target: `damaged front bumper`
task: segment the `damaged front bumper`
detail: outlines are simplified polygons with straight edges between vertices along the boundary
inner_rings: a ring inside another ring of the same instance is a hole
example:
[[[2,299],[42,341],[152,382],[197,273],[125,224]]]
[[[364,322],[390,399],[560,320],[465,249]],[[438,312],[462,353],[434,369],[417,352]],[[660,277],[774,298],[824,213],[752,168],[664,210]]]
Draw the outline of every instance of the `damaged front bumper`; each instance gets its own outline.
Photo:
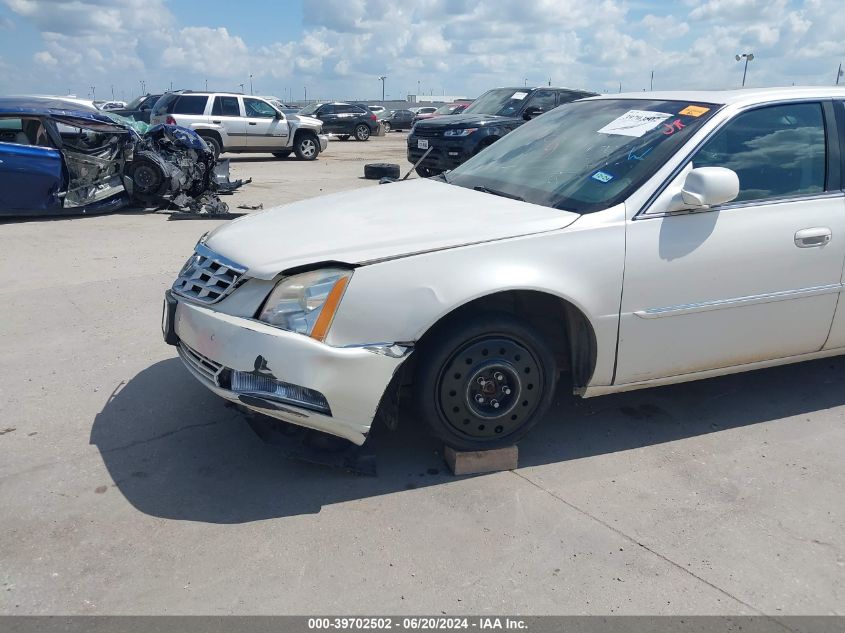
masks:
[[[335,348],[303,335],[282,330],[252,319],[231,316],[180,300],[167,290],[163,324],[166,342],[177,346],[181,359],[192,374],[206,387],[221,397],[259,413],[293,424],[338,436],[360,445],[365,441],[383,395],[394,374],[408,355],[386,354],[375,348],[355,347]]]

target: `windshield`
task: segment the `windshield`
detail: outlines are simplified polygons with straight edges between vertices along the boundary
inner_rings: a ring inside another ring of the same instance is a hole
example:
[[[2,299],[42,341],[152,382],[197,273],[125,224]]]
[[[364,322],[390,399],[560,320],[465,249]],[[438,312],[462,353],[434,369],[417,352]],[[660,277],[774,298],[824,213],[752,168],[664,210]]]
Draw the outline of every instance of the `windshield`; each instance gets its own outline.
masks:
[[[574,102],[566,104],[519,128],[446,175],[447,182],[463,187],[481,190],[546,206],[585,213],[607,208],[621,202],[654,173],[719,106],[699,103],[630,99],[602,99]]]
[[[125,107],[125,109],[130,110],[136,110],[139,108],[142,101],[148,97],[146,96],[141,96],[134,99],[128,103]]]
[[[434,111],[437,114],[446,115],[451,114],[454,110],[458,108],[459,106],[455,104],[448,104],[441,107]]]
[[[315,112],[319,108],[321,104],[316,103],[307,106],[299,110],[299,114],[309,115]]]
[[[482,95],[463,111],[464,114],[473,114],[507,116],[512,116],[516,114],[531,90],[527,88],[523,90],[510,88],[503,88],[488,91]]]

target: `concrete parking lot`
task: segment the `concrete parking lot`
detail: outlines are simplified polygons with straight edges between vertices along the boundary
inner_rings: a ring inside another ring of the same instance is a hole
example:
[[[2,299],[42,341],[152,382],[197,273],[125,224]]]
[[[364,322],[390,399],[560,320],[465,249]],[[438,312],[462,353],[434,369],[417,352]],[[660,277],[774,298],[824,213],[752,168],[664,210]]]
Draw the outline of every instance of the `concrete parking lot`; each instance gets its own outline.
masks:
[[[543,423],[520,446],[519,470],[459,479],[448,474],[438,447],[410,414],[395,434],[378,427],[371,439],[380,472],[375,478],[283,459],[277,447],[261,442],[239,414],[196,383],[160,336],[161,298],[199,236],[221,220],[171,221],[165,215],[128,212],[109,216],[0,224],[0,341],[0,614],[484,614],[845,614],[845,360],[839,358],[591,400],[576,400],[563,393]],[[255,180],[227,201],[232,205],[263,203],[265,207],[374,183],[361,179],[364,162],[397,162],[405,172],[404,132],[361,142],[334,142],[314,164],[249,155],[232,157],[232,175]]]

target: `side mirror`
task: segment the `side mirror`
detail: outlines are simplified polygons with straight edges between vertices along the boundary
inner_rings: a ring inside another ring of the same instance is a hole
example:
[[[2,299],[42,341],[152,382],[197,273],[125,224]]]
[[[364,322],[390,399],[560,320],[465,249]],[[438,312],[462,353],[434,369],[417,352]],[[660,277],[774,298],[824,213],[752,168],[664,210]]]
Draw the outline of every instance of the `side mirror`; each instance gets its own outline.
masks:
[[[275,119],[280,119],[280,120],[285,118],[283,113],[276,111],[275,114]]]
[[[701,210],[734,200],[739,195],[739,177],[733,170],[721,167],[702,167],[691,169],[688,173],[679,193],[674,196],[667,211]]]
[[[523,120],[529,120],[544,113],[544,111],[541,107],[532,106],[527,108],[523,113]]]

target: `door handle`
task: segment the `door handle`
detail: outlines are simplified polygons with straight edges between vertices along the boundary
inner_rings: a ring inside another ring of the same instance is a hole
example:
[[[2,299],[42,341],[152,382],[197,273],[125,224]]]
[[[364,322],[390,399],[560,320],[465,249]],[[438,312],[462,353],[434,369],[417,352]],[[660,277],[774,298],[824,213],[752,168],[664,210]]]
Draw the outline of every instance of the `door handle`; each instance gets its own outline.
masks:
[[[219,120],[212,120],[212,123],[215,124],[219,124],[222,122]]]
[[[800,230],[795,233],[794,238],[795,245],[800,248],[818,247],[827,244],[832,238],[832,232],[830,228],[826,227],[815,227]]]
[[[257,123],[255,122],[248,122],[248,125],[253,126],[257,125]]]

